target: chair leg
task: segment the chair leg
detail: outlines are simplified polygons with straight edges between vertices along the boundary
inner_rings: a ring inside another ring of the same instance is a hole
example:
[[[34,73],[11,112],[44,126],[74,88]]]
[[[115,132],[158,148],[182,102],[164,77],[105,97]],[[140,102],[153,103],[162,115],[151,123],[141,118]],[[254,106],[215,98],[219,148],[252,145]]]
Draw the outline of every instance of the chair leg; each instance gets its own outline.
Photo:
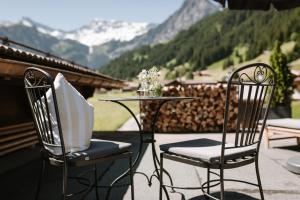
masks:
[[[224,183],[224,171],[223,166],[221,166],[220,173],[220,200],[224,200],[225,198]]]
[[[44,176],[45,168],[45,161],[43,158],[42,163],[42,164],[38,180],[38,183],[35,196],[35,200],[38,200],[39,198],[40,191],[43,177]]]
[[[261,199],[264,200],[264,196],[261,182],[260,177],[259,168],[258,161],[258,157],[256,157],[255,162],[256,173],[258,184],[259,189],[260,193]]]
[[[97,164],[95,164],[94,167],[94,178],[95,184],[94,184],[96,196],[96,199],[99,200],[98,184],[98,177],[97,168]]]
[[[130,178],[131,192],[131,199],[134,200],[134,182],[133,178],[132,163],[132,155],[130,155],[129,160],[129,171],[130,169],[129,174],[130,172],[129,176],[130,174]]]
[[[210,194],[210,168],[207,168],[207,194]],[[211,199],[207,196],[205,196],[205,199]]]
[[[62,196],[63,200],[66,200],[67,198],[67,189],[68,173],[67,165],[68,164],[64,163],[63,168],[63,187]]]
[[[162,196],[163,182],[163,153],[161,153],[160,156],[160,169],[159,180],[160,184],[159,193],[159,200],[162,200]]]

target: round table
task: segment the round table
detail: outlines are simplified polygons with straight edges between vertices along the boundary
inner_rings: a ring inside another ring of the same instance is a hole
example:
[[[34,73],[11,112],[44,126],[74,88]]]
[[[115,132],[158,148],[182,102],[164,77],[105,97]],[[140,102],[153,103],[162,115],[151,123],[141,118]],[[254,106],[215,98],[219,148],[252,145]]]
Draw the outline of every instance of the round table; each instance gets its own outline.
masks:
[[[151,186],[153,177],[157,178],[159,181],[159,160],[156,152],[155,145],[155,137],[154,137],[156,125],[159,116],[159,112],[163,105],[170,101],[174,101],[191,100],[199,98],[200,97],[174,97],[170,96],[158,97],[152,97],[136,96],[138,97],[118,98],[102,98],[97,100],[116,103],[125,108],[131,115],[134,119],[139,129],[139,140],[140,138],[139,146],[139,150],[137,155],[133,163],[133,168],[139,159],[144,145],[151,144],[152,152],[152,156],[154,167],[153,173],[149,176],[143,172],[139,172],[135,171],[134,173],[142,175],[146,177],[149,186]],[[150,132],[143,132],[141,124],[133,112],[129,107],[124,104],[124,102],[128,102],[130,101],[135,101],[139,102],[148,101],[158,101],[158,106],[152,119],[151,128]],[[112,186],[114,185],[129,174],[129,169],[127,169],[122,175],[117,178],[112,182]],[[165,169],[164,171],[170,179],[171,186],[173,184],[172,178],[169,173]],[[169,198],[166,188],[163,188],[168,200]],[[109,195],[111,188],[109,188],[107,194]],[[146,137],[148,135],[151,137]]]

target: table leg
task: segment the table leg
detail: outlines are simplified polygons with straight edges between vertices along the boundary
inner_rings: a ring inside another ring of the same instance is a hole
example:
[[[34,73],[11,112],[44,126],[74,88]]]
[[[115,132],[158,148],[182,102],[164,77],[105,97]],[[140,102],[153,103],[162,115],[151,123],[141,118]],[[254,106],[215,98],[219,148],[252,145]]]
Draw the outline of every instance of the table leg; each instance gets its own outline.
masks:
[[[134,119],[137,125],[138,125],[139,131],[140,135],[139,133],[140,140],[139,145],[139,149],[136,157],[132,164],[132,168],[134,168],[137,162],[140,158],[140,157],[144,143],[142,132],[141,125],[135,115],[130,108],[126,106],[126,105],[121,102],[117,101],[112,101],[110,102],[116,103],[125,108],[131,115]],[[110,194],[111,190],[115,184],[116,184],[125,177],[128,176],[129,176],[130,170],[130,168],[129,168],[121,175],[114,180],[110,185],[107,192],[105,200],[106,199],[108,199]],[[149,180],[150,180],[146,174],[142,172],[135,172],[135,173],[144,175],[147,179],[149,184]]]
[[[159,116],[159,112],[162,106],[170,100],[161,101],[157,109],[154,117],[152,122],[151,131],[151,136],[150,140],[145,141],[142,132],[141,124],[140,123],[133,112],[126,105],[119,101],[112,101],[110,102],[116,103],[125,108],[131,115],[134,119],[136,123],[138,126],[140,134],[139,135],[140,138],[139,149],[138,153],[133,163],[132,167],[136,167],[135,166],[140,157],[144,143],[151,143],[152,152],[152,156],[155,170],[154,171],[150,178],[144,173],[142,172],[133,172],[136,174],[140,174],[146,177],[148,181],[148,185],[151,186],[152,184],[152,178],[155,177],[159,180],[159,169],[158,164],[159,166],[159,160],[156,152],[155,145],[155,141],[154,137],[156,124]],[[106,199],[108,199],[111,191],[112,187],[125,177],[129,175],[130,169],[127,169],[123,174],[118,177],[111,183],[106,195]],[[171,184],[171,186],[173,186],[173,181],[170,175],[167,171],[163,169],[164,172],[166,173],[170,180]],[[168,200],[170,199],[167,190],[165,186],[163,186],[163,189],[165,193]]]
[[[118,101],[111,101],[118,104],[126,109],[131,115],[134,119],[137,125],[138,125],[139,133],[140,133],[139,136],[140,141],[139,146],[139,150],[137,156],[134,161],[133,163],[133,167],[134,167],[139,159],[140,155],[142,151],[143,143],[144,145],[143,135],[141,134],[142,132],[141,124],[140,123],[135,115],[132,110],[123,103]]]
[[[160,181],[159,176],[160,178],[160,171],[158,166],[160,166],[160,162],[157,155],[155,147],[155,142],[156,142],[154,137],[155,133],[156,126],[157,120],[158,122],[159,113],[164,104],[170,101],[171,100],[163,100],[165,101],[161,101],[156,110],[154,117],[152,121],[151,128],[151,134],[152,144],[151,142],[152,148],[152,154],[155,170],[151,176],[150,181],[152,181],[152,177],[154,177],[158,179]],[[173,181],[169,172],[164,169],[163,168],[163,172],[165,172],[169,178],[171,185],[172,186],[173,186]],[[163,189],[166,195],[167,199],[169,199],[169,196],[167,190],[165,186],[163,186]],[[174,191],[174,189],[172,188],[173,193]]]

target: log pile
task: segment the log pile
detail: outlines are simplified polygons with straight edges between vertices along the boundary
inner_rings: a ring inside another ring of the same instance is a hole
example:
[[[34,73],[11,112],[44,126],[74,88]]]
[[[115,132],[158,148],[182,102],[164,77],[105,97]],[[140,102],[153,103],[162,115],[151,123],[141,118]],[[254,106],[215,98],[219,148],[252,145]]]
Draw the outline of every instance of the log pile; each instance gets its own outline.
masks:
[[[226,96],[226,85],[220,84],[201,84],[199,85],[191,85],[185,86],[181,85],[164,87],[163,96],[177,96],[196,97],[200,97],[199,99],[176,101],[167,102],[160,110],[159,117],[156,126],[156,132],[222,132],[223,126]],[[145,101],[140,104],[142,126],[144,131],[148,131],[151,130],[151,123],[158,106],[158,101]],[[227,128],[230,130],[234,130],[236,117],[237,117],[237,107],[238,101],[237,94],[237,90],[233,87],[230,97],[229,122]]]

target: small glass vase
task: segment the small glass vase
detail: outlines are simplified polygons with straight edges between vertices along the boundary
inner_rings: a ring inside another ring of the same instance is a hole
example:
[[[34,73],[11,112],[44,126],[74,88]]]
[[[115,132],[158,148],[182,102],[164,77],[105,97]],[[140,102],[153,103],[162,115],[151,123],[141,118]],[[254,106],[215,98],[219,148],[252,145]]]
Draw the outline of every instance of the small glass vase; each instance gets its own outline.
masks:
[[[137,91],[138,95],[141,97],[147,97],[149,94],[148,95],[149,91],[149,84],[146,82],[142,82],[138,90]]]
[[[144,82],[146,83],[141,83],[140,87],[137,92],[140,97],[158,97],[162,96],[162,91],[163,93],[162,89],[163,89],[162,85],[157,85],[154,87],[148,82]]]
[[[137,93],[139,97],[148,97],[148,90],[143,90],[139,89],[138,91],[137,89]]]
[[[148,97],[156,97],[156,95],[155,90],[148,90]]]

